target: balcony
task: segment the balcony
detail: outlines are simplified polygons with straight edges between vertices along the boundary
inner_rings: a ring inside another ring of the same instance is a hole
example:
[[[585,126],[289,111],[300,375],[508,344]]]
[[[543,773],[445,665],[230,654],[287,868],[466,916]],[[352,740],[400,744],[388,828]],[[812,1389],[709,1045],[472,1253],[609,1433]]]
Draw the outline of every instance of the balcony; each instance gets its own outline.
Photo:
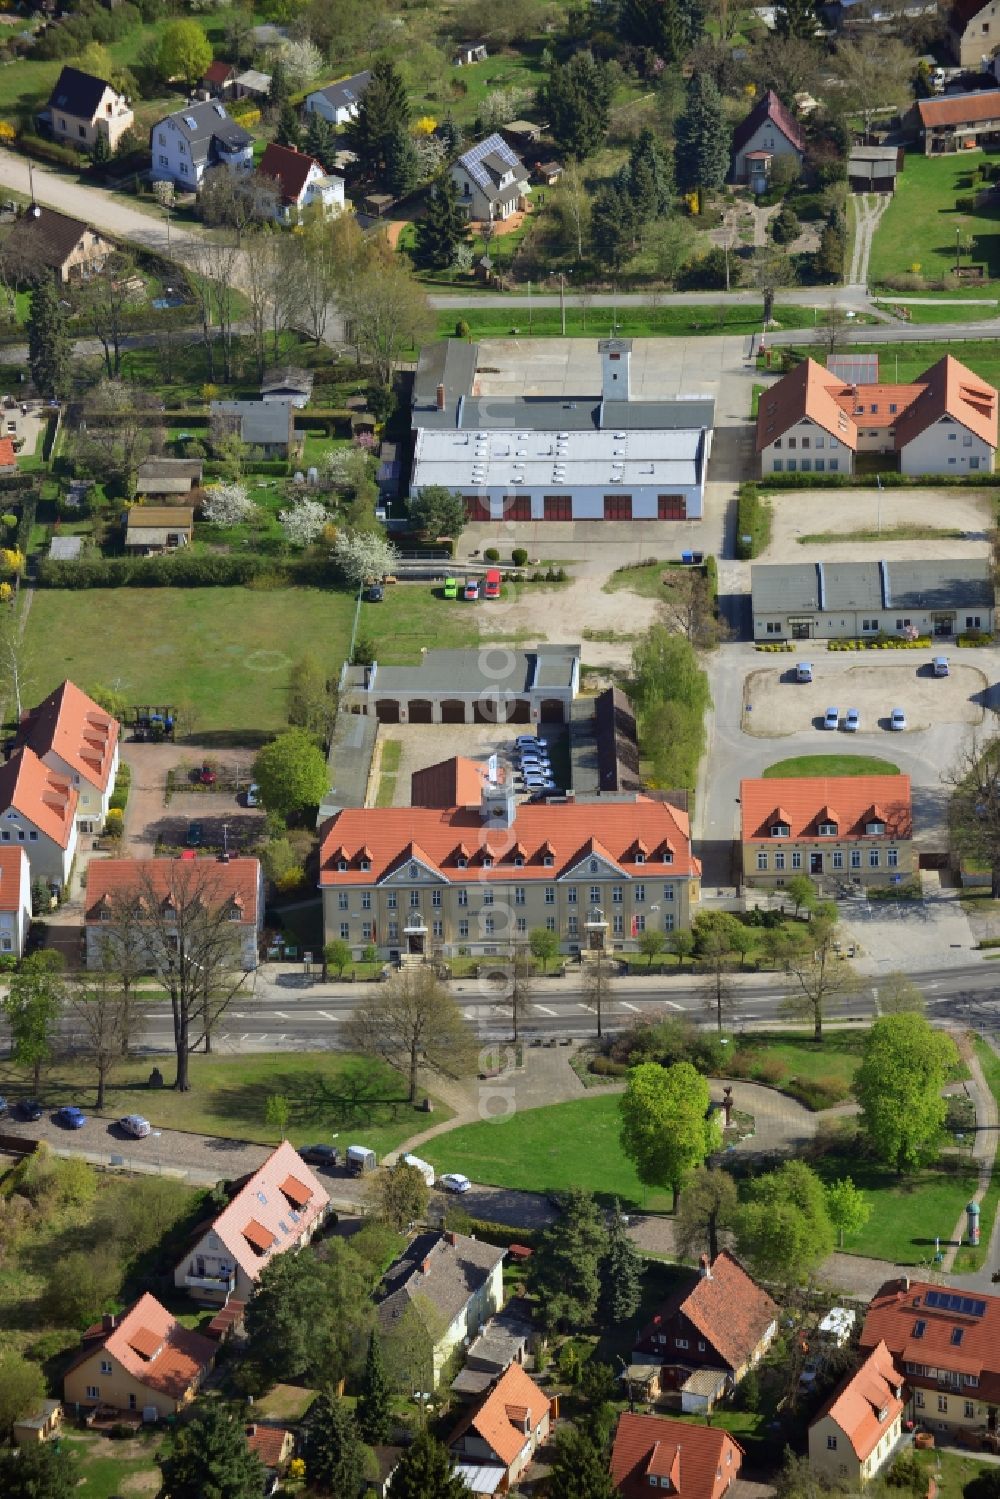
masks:
[[[185,1275],[184,1279],[185,1287],[209,1291],[222,1296],[230,1295],[235,1288],[235,1272],[213,1272],[203,1269],[200,1273],[190,1272]]]

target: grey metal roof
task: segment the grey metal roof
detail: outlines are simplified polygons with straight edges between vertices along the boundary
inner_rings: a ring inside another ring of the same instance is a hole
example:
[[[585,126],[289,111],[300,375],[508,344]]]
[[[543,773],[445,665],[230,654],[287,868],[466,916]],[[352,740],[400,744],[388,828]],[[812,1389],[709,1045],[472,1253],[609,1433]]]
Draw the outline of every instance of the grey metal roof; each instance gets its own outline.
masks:
[[[500,687],[505,692],[528,692],[533,686],[541,688],[570,688],[573,682],[573,668],[581,653],[580,645],[545,645],[531,651],[511,651],[508,658],[511,668],[500,681],[481,663],[480,652],[473,650],[428,650],[417,666],[376,666],[374,692],[432,692],[473,693]]]
[[[212,401],[209,414],[238,417],[240,422],[240,434],[243,440],[251,444],[266,444],[287,443],[289,436],[289,413],[292,408],[290,401],[278,401],[274,402],[229,400],[231,401]]]
[[[256,69],[248,69],[237,76],[235,81],[236,87],[259,93],[268,93],[271,85],[271,75]]]
[[[70,561],[79,558],[82,546],[82,538],[78,536],[56,536],[51,539],[49,551],[49,557],[54,560]]]
[[[814,563],[755,565],[751,566],[751,586],[753,612],[767,613],[772,612],[787,613],[802,610],[815,610],[818,606],[818,579]]]
[[[596,396],[563,397],[541,396],[464,396],[457,411],[449,400],[446,385],[446,409],[440,412],[435,405],[435,385],[426,406],[421,403],[419,419],[414,418],[414,425],[477,430],[521,429],[539,432],[560,431],[697,430],[714,426],[715,403],[713,398],[612,401],[603,402]]]
[[[387,1332],[397,1325],[409,1306],[414,1308],[435,1343],[487,1280],[494,1269],[504,1258],[506,1250],[460,1234],[450,1235],[429,1231],[417,1235],[384,1274],[377,1314],[382,1329]]]
[[[412,400],[414,408],[436,410],[438,386],[443,383],[445,387],[446,412],[438,414],[443,417],[452,411],[448,425],[454,422],[454,407],[460,397],[466,396],[471,392],[478,362],[479,345],[458,339],[447,339],[421,346],[414,380]]]
[[[332,84],[322,89],[313,91],[313,94],[321,94],[335,108],[349,108],[359,103],[367,88],[371,77],[370,69],[359,74]]]
[[[963,607],[993,608],[994,593],[990,563],[983,558],[950,561],[838,562],[754,565],[751,569],[751,588],[754,612],[786,614],[802,611],[834,611],[841,609],[882,611],[897,608],[941,609]]]
[[[887,564],[891,596],[891,607],[937,609],[961,606],[993,609],[996,598],[989,559],[972,560],[894,562]]]

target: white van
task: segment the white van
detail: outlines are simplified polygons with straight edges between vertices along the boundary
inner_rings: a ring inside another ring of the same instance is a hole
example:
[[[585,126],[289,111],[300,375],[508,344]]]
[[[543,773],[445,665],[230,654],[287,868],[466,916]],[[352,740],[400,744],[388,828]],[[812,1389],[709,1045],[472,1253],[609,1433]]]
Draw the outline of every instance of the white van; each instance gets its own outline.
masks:
[[[413,1154],[407,1153],[402,1158],[402,1163],[417,1170],[423,1177],[427,1187],[432,1188],[435,1183],[435,1172],[433,1167],[427,1162]]]

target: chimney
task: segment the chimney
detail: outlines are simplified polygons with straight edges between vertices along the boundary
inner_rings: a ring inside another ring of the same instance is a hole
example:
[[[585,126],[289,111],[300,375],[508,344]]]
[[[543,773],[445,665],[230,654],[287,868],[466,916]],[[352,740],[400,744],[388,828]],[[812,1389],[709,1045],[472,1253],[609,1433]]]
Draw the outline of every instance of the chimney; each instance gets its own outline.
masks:
[[[446,388],[443,382],[437,385],[436,392],[436,406],[439,411],[444,411],[446,408]]]
[[[701,1253],[699,1260],[699,1270],[700,1276],[704,1279],[711,1280],[712,1276],[709,1258],[707,1254]]]
[[[421,1264],[421,1271],[425,1276],[429,1273],[430,1265],[430,1261],[429,1257],[423,1260]]]
[[[447,1231],[444,1236],[446,1243],[451,1246],[455,1246],[457,1242],[456,1234],[452,1231]]]
[[[102,1329],[107,1332],[112,1332],[115,1328],[117,1320],[115,1314],[105,1313],[102,1317]]]
[[[904,1292],[908,1292],[910,1288],[910,1279],[908,1275],[901,1276],[901,1288]]]

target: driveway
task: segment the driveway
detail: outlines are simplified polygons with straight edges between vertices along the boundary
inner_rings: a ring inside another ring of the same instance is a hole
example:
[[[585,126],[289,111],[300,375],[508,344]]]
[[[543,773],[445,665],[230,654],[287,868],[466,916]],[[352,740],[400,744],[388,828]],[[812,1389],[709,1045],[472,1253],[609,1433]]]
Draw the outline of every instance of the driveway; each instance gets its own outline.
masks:
[[[219,786],[247,783],[255,752],[253,748],[200,752],[196,746],[167,743],[151,744],[129,741],[122,744],[122,754],[133,774],[126,816],[125,841],[129,857],[153,857],[158,838],[183,844],[189,822],[196,819],[205,825],[205,847],[223,847],[223,823],[228,825],[229,848],[240,849],[256,839],[265,817],[262,809],[247,809],[230,789],[196,790],[190,780],[190,773],[208,758],[217,772]],[[167,804],[165,797],[168,773],[174,771],[180,785]]]

